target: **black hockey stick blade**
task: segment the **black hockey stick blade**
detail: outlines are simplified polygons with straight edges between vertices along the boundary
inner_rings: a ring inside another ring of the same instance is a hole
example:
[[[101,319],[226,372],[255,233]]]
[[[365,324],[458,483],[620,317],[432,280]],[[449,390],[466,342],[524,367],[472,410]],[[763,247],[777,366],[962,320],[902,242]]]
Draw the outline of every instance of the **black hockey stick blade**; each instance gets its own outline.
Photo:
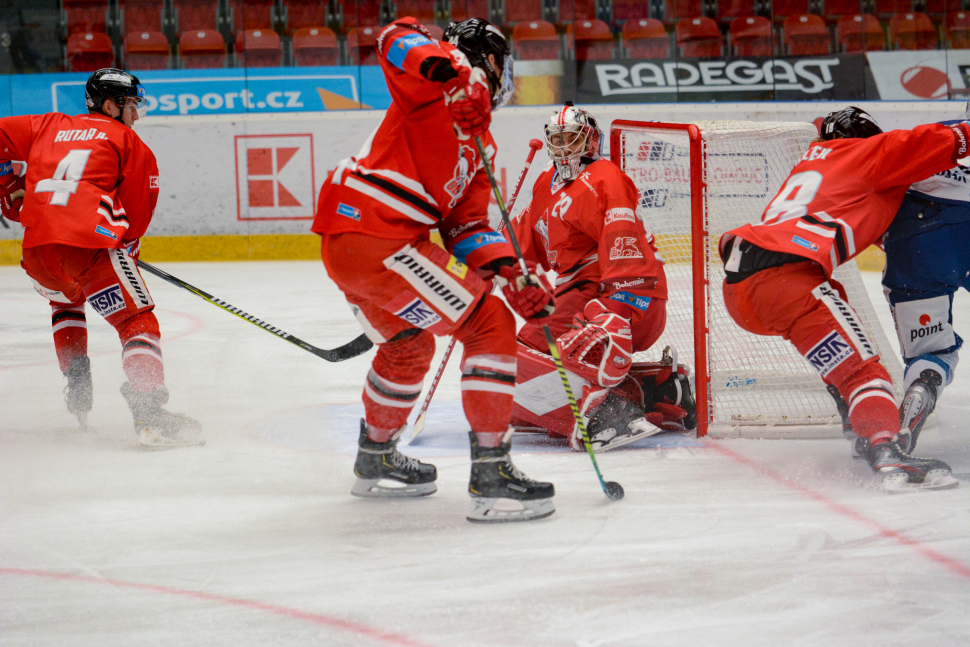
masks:
[[[193,293],[212,304],[253,324],[329,362],[339,362],[359,356],[372,348],[374,344],[363,334],[344,345],[335,349],[322,349],[312,345],[233,306],[171,275],[166,272],[143,261],[139,260],[137,265],[142,269],[174,285]]]

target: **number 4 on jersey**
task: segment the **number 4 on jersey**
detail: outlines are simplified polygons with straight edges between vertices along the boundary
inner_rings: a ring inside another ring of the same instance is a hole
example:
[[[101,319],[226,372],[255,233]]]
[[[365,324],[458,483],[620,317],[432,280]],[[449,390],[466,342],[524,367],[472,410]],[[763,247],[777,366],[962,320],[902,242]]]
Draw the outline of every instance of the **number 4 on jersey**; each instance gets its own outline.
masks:
[[[49,204],[60,206],[66,206],[72,194],[76,192],[81,179],[89,157],[92,151],[88,150],[71,150],[58,164],[52,178],[39,181],[35,188],[35,193],[52,193]]]

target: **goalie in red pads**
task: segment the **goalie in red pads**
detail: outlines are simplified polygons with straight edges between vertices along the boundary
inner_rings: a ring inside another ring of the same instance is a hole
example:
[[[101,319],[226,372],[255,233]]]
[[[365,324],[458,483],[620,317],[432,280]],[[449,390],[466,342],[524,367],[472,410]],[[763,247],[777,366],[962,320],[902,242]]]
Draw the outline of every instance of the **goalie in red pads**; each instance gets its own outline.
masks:
[[[661,364],[633,363],[633,353],[647,350],[656,342],[665,327],[667,287],[663,264],[651,234],[637,213],[639,193],[632,182],[615,164],[599,157],[603,135],[592,114],[568,103],[553,115],[543,132],[551,163],[534,184],[532,201],[511,223],[527,262],[556,272],[556,312],[549,318],[527,323],[519,332],[519,360],[513,423],[520,428],[542,428],[555,437],[568,438],[573,449],[585,450],[541,327],[549,324],[580,405],[593,448],[602,452],[668,429],[694,428],[694,407],[685,370],[669,354]]]
[[[473,501],[468,520],[488,522],[534,519],[553,514],[553,484],[530,480],[510,462],[510,420],[516,368],[515,319],[499,298],[490,295],[485,278],[502,275],[510,302],[524,318],[543,314],[552,308],[552,295],[534,280],[522,281],[512,247],[488,222],[489,181],[473,137],[480,137],[488,155],[494,158],[495,144],[488,130],[491,111],[504,105],[512,91],[511,56],[503,34],[485,20],[473,19],[451,25],[444,34],[448,42],[434,40],[414,18],[403,18],[382,29],[377,41],[379,58],[393,101],[382,122],[357,157],[343,160],[322,187],[313,230],[322,236],[322,256],[329,275],[342,290],[369,338],[379,346],[363,392],[364,409],[352,494],[367,497],[425,496],[436,491],[436,467],[404,456],[395,448],[419,395],[434,352],[434,335],[452,335],[463,343],[462,402],[470,427],[472,466],[469,488]],[[432,228],[440,229],[446,252],[429,241]],[[499,505],[499,499],[515,500],[519,506]]]
[[[883,237],[911,184],[953,167],[958,159],[967,156],[970,127],[965,123],[948,126],[935,124],[884,133],[866,112],[850,107],[825,117],[820,138],[808,148],[764,213],[760,223],[745,225],[724,234],[719,243],[726,274],[723,290],[727,310],[737,324],[753,334],[784,336],[815,367],[835,398],[846,428],[857,434],[856,451],[866,458],[885,490],[942,489],[958,486],[948,465],[938,460],[912,457],[899,443],[900,419],[891,378],[880,362],[874,346],[849,303],[841,285],[830,278],[834,270]]]

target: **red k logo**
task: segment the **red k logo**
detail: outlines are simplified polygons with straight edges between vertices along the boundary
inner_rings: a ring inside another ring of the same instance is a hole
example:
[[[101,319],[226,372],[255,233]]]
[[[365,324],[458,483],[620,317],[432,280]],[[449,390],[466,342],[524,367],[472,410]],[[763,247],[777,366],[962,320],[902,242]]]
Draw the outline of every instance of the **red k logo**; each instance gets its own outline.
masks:
[[[314,210],[314,175],[312,135],[236,136],[236,145],[238,218],[242,220],[257,219],[287,219],[312,218]]]

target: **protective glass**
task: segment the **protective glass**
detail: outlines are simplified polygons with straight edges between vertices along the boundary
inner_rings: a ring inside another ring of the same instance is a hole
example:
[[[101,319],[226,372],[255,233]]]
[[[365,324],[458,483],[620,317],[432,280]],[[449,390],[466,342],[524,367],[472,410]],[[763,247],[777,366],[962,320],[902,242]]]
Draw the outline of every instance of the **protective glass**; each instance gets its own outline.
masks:
[[[506,105],[510,100],[514,93],[515,88],[514,84],[513,65],[511,55],[504,56],[504,67],[500,87],[493,98],[492,103],[492,110],[496,110]]]
[[[134,102],[139,119],[143,119],[147,113],[147,101],[144,87],[140,84],[136,86],[137,92],[137,97],[127,97],[129,102]]]

